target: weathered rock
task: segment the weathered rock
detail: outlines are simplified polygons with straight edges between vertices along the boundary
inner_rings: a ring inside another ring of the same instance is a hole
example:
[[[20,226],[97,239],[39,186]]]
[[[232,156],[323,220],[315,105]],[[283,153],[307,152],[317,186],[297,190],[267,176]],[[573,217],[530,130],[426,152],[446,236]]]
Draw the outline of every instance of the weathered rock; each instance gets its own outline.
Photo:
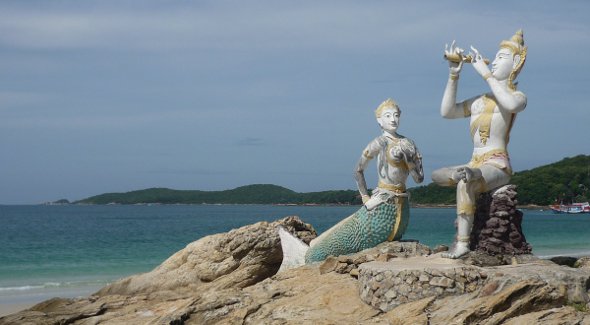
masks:
[[[437,245],[432,251],[433,255],[434,254],[442,252],[445,252],[449,250],[449,247],[446,245]]]
[[[319,268],[320,274],[323,274],[331,272],[336,270],[337,267],[339,262],[338,259],[332,256],[328,256],[320,265]]]
[[[282,226],[290,232],[301,237],[305,240],[309,240],[317,234],[310,225],[304,223],[297,217],[288,217],[272,223],[262,222],[229,231],[225,233],[207,236],[190,244],[184,249],[176,253],[151,272],[128,277],[102,289],[96,294],[100,296],[115,294],[124,295],[147,294],[164,294],[164,298],[184,296],[202,289],[202,287],[222,289],[227,288],[242,288],[256,283],[276,273],[282,261],[282,251],[280,245],[280,239],[276,230],[277,226]]]
[[[532,246],[526,241],[521,225],[522,223],[523,213],[516,209],[517,199],[516,185],[507,185],[498,189],[481,194],[478,199],[476,212],[470,242],[471,250],[476,251],[483,252],[489,255],[503,255],[507,256],[525,254],[531,254],[532,250]]]
[[[563,307],[553,308],[530,313],[515,317],[508,320],[503,324],[507,325],[536,324],[590,324],[590,314],[578,312],[574,308],[567,306]]]
[[[430,320],[432,324],[501,324],[512,317],[556,306],[561,306],[565,298],[561,295],[555,295],[553,290],[539,282],[529,280],[510,285],[506,285],[502,290],[486,297],[478,297],[477,292],[465,295],[457,296],[452,296],[433,302],[431,316]],[[460,308],[445,308],[446,305],[461,306]]]
[[[578,259],[574,257],[562,256],[558,256],[550,258],[550,261],[554,262],[555,264],[567,266],[571,267],[575,267],[574,266]]]
[[[491,255],[486,252],[484,252],[477,250],[479,251],[472,251],[464,255],[460,258],[464,264],[480,266],[484,267],[491,266],[495,266],[515,264],[524,264],[534,262],[539,262],[539,258],[535,256],[530,254],[514,255],[505,255],[499,254],[495,255]]]
[[[39,317],[32,323],[43,323],[44,319],[62,319],[67,320],[69,316],[65,310],[80,310],[74,305],[79,304],[92,306],[97,301],[105,303],[104,296],[120,302],[119,296],[128,297],[146,296],[155,306],[157,301],[191,299],[207,292],[225,289],[240,289],[257,283],[275,274],[278,270],[282,261],[282,252],[276,227],[281,226],[308,243],[316,236],[315,230],[308,224],[303,223],[298,217],[287,217],[271,223],[261,222],[246,226],[224,233],[204,237],[188,245],[182,250],[174,254],[151,272],[127,277],[103,288],[87,301],[57,300],[47,305],[41,304],[36,306],[31,310],[46,313],[47,317]],[[156,319],[163,316],[150,309],[150,313],[144,313],[145,321]],[[104,312],[99,310],[94,312],[95,316]],[[115,304],[111,304],[113,309],[120,308]],[[88,317],[80,315],[81,319]]]
[[[431,303],[437,298],[433,296],[401,305],[380,316],[375,318],[376,322],[382,321],[385,323],[397,325],[411,324],[416,325],[425,325],[430,324],[428,315],[429,313],[428,309]]]
[[[333,271],[344,274],[349,273],[353,270],[358,268],[361,264],[372,261],[378,261],[385,262],[391,259],[399,257],[418,256],[430,255],[431,251],[429,247],[421,244],[417,241],[409,240],[411,241],[401,241],[385,242],[380,244],[375,247],[368,249],[349,255],[344,255],[336,257],[328,257],[325,261],[320,264],[320,270],[321,274]]]
[[[590,257],[581,257],[575,262],[573,267],[578,268],[590,269]]]
[[[404,303],[418,300],[431,296],[442,297],[463,295],[473,292],[478,292],[478,298],[491,297],[501,291],[508,286],[529,283],[528,289],[534,291],[538,289],[552,296],[542,298],[551,301],[551,307],[556,307],[565,302],[578,303],[584,304],[590,301],[588,294],[590,287],[590,271],[560,266],[551,267],[551,263],[538,259],[531,263],[499,266],[486,268],[464,264],[459,260],[452,260],[440,258],[435,256],[393,260],[387,263],[372,262],[364,264],[360,267],[359,282],[361,299],[374,307],[384,311],[388,311]],[[385,295],[391,288],[384,283],[392,283],[396,295]]]
[[[406,302],[418,300],[432,296],[440,297],[466,293],[482,287],[487,276],[483,270],[477,267],[462,264],[458,261],[434,256],[432,257],[421,257],[393,260],[387,263],[379,262],[372,262],[361,265],[359,269],[359,291],[362,300],[376,308],[386,312]],[[397,294],[388,296],[386,292],[390,289],[395,290]],[[390,287],[383,288],[385,282],[394,284]]]

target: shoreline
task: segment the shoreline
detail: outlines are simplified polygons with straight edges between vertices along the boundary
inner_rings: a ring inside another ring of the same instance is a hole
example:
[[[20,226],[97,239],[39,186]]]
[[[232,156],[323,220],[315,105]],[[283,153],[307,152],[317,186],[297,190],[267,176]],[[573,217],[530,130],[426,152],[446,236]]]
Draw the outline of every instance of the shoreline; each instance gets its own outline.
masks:
[[[91,295],[110,283],[110,282],[103,285],[92,285],[69,288],[55,288],[27,290],[14,290],[14,294],[4,294],[0,295],[0,317],[15,313],[25,309],[28,309],[42,302],[56,297],[63,298],[83,298]],[[124,276],[119,278],[124,278]]]
[[[5,299],[12,296],[0,296],[0,319],[7,316],[29,309],[43,302],[56,297],[74,299],[86,299],[102,287],[75,288],[74,290],[56,290],[49,293],[26,294],[13,296],[14,299]],[[554,255],[557,256],[561,256],[574,257],[578,258],[582,256],[590,256],[587,252],[586,254],[581,253],[582,254],[572,254]],[[540,258],[547,260],[554,256],[542,256],[534,255]]]
[[[111,283],[118,281],[114,280],[108,282],[103,285],[92,285],[73,288],[63,288],[37,289],[29,291],[25,290],[16,290],[11,294],[0,295],[0,317],[2,317],[30,308],[40,303],[56,297],[72,299],[79,298],[84,298],[89,296]],[[533,255],[541,259],[548,260],[554,257],[569,257],[578,258],[590,256],[590,251],[569,252],[565,251],[563,253],[547,252],[541,251],[541,254],[535,253]],[[121,279],[132,275],[144,273],[142,271],[131,275],[127,274],[114,278]]]
[[[451,209],[456,207],[456,205],[452,204],[411,204],[412,209],[413,208],[422,208],[426,209],[441,208]],[[550,206],[546,206],[530,204],[528,205],[517,205],[517,209],[526,210],[532,210],[543,211],[550,210]]]
[[[24,302],[22,303],[16,303],[0,304],[0,317],[6,316],[32,307],[38,303],[28,303]]]
[[[108,204],[90,204],[86,203],[82,204],[78,203],[68,204],[48,204],[42,203],[40,204],[29,204],[33,206],[37,205],[54,206],[204,206],[249,206],[253,205],[274,206],[286,206],[309,207],[329,207],[333,206],[340,207],[347,207],[362,206],[361,204],[337,203],[258,203],[144,203],[122,204],[118,203]],[[428,209],[441,208],[448,209],[455,208],[456,204],[432,204],[410,203],[411,208],[423,208]],[[543,211],[550,210],[550,205],[544,205],[528,204],[526,205],[517,205],[518,209]]]

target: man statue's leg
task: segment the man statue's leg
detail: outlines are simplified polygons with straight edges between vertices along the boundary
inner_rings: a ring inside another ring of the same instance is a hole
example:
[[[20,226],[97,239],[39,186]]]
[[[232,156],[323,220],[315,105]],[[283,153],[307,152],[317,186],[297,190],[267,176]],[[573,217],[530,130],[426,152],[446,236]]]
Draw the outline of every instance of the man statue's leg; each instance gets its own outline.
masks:
[[[454,247],[447,253],[443,253],[442,256],[448,258],[458,258],[470,251],[470,237],[473,224],[476,205],[476,194],[480,193],[484,184],[482,177],[466,182],[462,179],[457,185],[457,237]]]
[[[459,168],[464,167],[464,165],[459,165],[461,166],[444,167],[436,170],[432,173],[431,177],[434,183],[438,184],[437,185],[449,187],[452,186],[456,186],[459,180],[453,178],[454,175]]]

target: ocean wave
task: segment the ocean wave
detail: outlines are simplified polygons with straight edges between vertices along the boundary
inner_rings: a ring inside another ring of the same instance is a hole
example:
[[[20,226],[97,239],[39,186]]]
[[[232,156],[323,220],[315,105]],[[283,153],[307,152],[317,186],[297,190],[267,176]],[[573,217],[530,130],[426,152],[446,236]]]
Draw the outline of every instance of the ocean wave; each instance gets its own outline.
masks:
[[[8,287],[0,287],[0,292],[9,291],[25,291],[37,289],[42,289],[45,287],[42,285],[24,285],[26,286]]]
[[[565,256],[579,258],[579,257],[590,256],[590,251],[573,251],[569,252],[565,252],[553,254],[545,255],[538,255],[536,256],[542,259],[549,259],[554,257]]]
[[[55,282],[46,282],[42,284],[31,284],[19,286],[12,286],[0,287],[0,293],[17,292],[23,292],[28,291],[49,289],[58,288],[73,288],[78,287],[99,286],[106,285],[111,281],[101,280],[92,280],[90,281],[77,281]]]

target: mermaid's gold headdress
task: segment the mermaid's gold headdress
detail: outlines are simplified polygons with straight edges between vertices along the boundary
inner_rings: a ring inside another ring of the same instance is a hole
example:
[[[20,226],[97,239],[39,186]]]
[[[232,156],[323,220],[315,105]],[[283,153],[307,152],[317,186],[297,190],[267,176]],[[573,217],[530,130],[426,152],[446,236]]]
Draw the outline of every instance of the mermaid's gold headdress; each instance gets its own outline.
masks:
[[[387,108],[394,108],[398,110],[401,114],[401,110],[398,105],[393,99],[389,98],[388,99],[381,103],[375,111],[376,118],[377,118],[381,117],[382,111],[386,109]]]

